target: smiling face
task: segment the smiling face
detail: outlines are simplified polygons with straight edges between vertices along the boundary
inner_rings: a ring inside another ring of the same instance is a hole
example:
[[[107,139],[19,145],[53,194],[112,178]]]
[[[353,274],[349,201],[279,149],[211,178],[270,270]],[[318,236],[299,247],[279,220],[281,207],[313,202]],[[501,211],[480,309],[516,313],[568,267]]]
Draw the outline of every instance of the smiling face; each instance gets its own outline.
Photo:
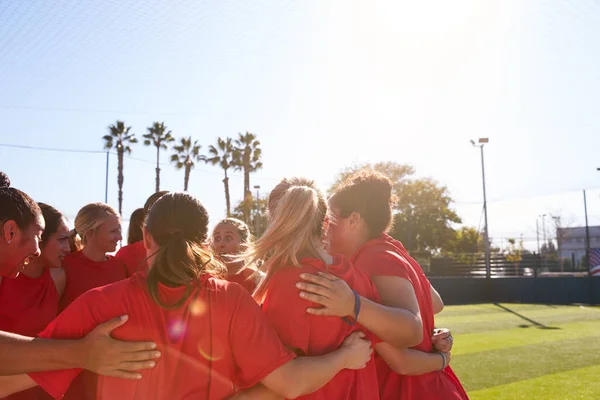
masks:
[[[3,227],[3,234],[6,246],[6,250],[4,252],[0,270],[0,276],[12,278],[16,277],[26,264],[31,257],[37,257],[41,254],[39,245],[41,236],[44,228],[44,220],[37,220],[29,225],[26,229],[20,229],[14,221],[7,221]]]
[[[96,248],[106,253],[114,252],[116,250],[118,243],[122,240],[121,227],[121,222],[120,218],[114,215],[107,215],[101,224],[96,229],[89,233],[86,239],[86,243],[93,243]]]
[[[56,232],[50,235],[46,241],[42,243],[42,252],[41,257],[46,265],[52,268],[60,268],[65,257],[70,252],[69,241],[69,228],[66,220],[64,217],[60,219]]]
[[[240,234],[236,227],[227,223],[219,223],[214,229],[212,237],[212,243],[213,251],[217,254],[227,254],[232,255],[239,254],[242,250],[242,242]]]

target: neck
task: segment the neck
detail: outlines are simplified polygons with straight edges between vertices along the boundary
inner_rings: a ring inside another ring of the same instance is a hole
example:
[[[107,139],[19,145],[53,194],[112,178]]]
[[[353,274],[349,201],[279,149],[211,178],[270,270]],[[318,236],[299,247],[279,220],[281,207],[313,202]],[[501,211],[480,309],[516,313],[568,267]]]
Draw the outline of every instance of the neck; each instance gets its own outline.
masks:
[[[368,232],[361,232],[358,236],[355,241],[349,242],[344,250],[343,255],[348,258],[352,258],[357,251],[366,243],[370,240],[370,236],[369,236]]]
[[[98,248],[92,244],[86,244],[83,250],[82,251],[85,256],[91,260],[95,262],[102,262],[107,260],[106,253]]]
[[[25,266],[21,273],[28,277],[33,278],[37,278],[43,275],[45,268],[45,264],[40,257],[30,259],[29,264]]]
[[[229,275],[235,275],[243,268],[244,264],[241,262],[229,262],[231,263],[226,263],[226,267]]]

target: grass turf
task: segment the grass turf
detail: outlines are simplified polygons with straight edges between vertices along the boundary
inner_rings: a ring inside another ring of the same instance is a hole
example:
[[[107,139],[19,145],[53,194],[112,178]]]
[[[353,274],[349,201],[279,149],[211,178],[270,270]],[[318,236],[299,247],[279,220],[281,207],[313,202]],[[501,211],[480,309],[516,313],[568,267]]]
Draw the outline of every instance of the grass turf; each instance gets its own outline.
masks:
[[[452,365],[472,399],[496,399],[500,400],[517,399],[600,399],[600,382],[598,378],[600,370],[600,308],[594,307],[534,305],[524,304],[483,304],[463,306],[448,306],[436,319],[436,326],[450,328],[455,338]]]

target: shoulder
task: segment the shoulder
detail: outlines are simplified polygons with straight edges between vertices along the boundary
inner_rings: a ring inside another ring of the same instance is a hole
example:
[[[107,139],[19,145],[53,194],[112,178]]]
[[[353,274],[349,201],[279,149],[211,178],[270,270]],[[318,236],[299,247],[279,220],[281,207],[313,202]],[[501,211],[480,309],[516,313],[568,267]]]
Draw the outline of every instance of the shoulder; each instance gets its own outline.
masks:
[[[274,272],[269,282],[268,287],[277,286],[283,284],[288,284],[292,283],[293,285],[300,280],[299,275],[303,273],[310,273],[315,274],[320,270],[314,266],[312,262],[307,262],[301,261],[300,267],[293,265],[288,265],[278,268],[276,272]],[[324,264],[321,260],[320,262]]]
[[[411,271],[412,267],[408,260],[392,245],[385,243],[378,243],[361,250],[354,258],[354,265],[359,269],[371,276],[376,275],[395,276],[393,275],[404,277],[407,271]]]
[[[53,280],[59,294],[61,294],[64,290],[66,283],[66,273],[64,269],[62,268],[51,268],[50,271],[50,275],[52,280]]]
[[[81,298],[85,297],[88,302],[99,303],[115,303],[120,301],[122,297],[132,290],[135,291],[137,286],[132,278],[127,278],[108,285],[91,289],[79,297]]]

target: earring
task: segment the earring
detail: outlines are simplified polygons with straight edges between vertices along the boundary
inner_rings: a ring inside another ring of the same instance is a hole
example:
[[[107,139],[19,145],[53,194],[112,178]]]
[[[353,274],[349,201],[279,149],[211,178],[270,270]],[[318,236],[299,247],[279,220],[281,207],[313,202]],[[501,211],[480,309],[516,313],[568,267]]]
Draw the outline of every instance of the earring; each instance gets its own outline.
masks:
[[[13,239],[10,239],[6,241],[8,242],[6,243],[11,244],[12,240]]]

